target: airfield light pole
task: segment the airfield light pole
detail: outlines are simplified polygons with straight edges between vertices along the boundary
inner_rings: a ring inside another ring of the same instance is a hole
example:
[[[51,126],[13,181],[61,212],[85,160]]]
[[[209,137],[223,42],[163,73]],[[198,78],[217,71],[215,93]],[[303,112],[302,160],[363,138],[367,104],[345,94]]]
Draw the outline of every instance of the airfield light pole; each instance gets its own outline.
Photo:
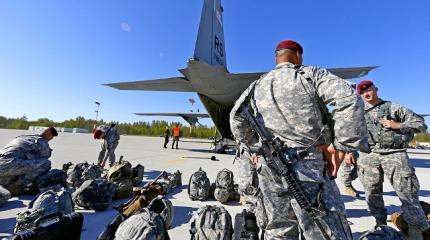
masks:
[[[95,110],[96,115],[93,129],[95,130],[96,128],[97,123],[98,119],[99,110],[100,106],[100,102],[96,101],[94,102],[97,106],[97,110]]]

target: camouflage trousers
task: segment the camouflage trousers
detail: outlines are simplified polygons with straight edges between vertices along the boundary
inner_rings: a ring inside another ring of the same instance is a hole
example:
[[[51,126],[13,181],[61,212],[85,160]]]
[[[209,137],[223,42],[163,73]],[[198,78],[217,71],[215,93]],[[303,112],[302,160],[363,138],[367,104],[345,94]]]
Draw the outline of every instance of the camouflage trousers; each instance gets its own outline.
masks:
[[[235,161],[238,165],[238,176],[237,174],[238,191],[241,196],[245,197],[246,201],[254,203],[257,201],[255,196],[258,190],[258,176],[255,167],[252,163],[248,151],[242,149],[238,149],[240,152],[240,156],[236,157]]]
[[[260,227],[265,230],[265,239],[299,239],[300,235],[308,239],[316,240],[325,238],[308,213],[302,210],[288,189],[288,185],[275,173],[263,162],[259,174],[259,184],[261,192],[261,197],[257,203],[257,220]],[[343,240],[344,239],[352,239],[352,234],[345,215],[345,208],[338,189],[336,183],[328,178],[325,173],[325,164],[320,150],[313,150],[309,157],[294,164],[293,169],[306,195],[311,202],[317,202],[321,207],[323,214],[321,218],[323,226],[331,239]]]
[[[387,217],[387,210],[384,205],[383,196],[383,188],[384,174],[394,189],[402,204],[403,218],[410,224],[415,226],[423,231],[429,227],[427,219],[419,203],[418,193],[420,186],[414,168],[409,165],[409,158],[405,151],[389,153],[384,154],[372,153],[368,154],[364,153],[360,153],[360,157],[358,162],[359,176],[364,188],[369,211],[376,219],[385,221]]]
[[[110,166],[112,166],[115,161],[116,157],[115,155],[115,151],[118,145],[118,142],[109,147],[108,148],[107,144],[105,140],[101,145],[101,150],[99,154],[98,161],[98,165],[102,164],[106,156],[107,153]]]
[[[13,195],[17,195],[21,194],[20,190],[22,187],[31,185],[34,180],[39,176],[49,171],[51,167],[51,162],[47,159],[39,159],[29,160],[15,159],[0,159],[0,184],[9,190]]]
[[[358,170],[357,164],[355,163],[352,165],[348,166],[345,161],[343,161],[340,167],[340,177],[341,183],[345,186],[352,186],[352,181],[353,181],[358,178],[358,173],[357,168]]]

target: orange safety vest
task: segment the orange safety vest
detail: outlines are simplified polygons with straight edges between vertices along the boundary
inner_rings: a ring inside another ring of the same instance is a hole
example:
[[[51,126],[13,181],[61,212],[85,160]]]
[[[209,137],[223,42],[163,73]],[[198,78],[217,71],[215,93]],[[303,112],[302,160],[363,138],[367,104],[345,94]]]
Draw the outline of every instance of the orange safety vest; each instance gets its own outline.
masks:
[[[173,136],[175,137],[179,137],[180,135],[180,128],[179,127],[175,127],[174,129],[173,127]]]

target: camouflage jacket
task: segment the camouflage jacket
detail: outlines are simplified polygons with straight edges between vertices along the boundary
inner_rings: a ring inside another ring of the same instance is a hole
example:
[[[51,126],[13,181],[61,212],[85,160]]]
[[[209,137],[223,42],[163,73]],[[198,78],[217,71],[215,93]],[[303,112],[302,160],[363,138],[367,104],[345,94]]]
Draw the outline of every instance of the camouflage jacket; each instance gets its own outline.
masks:
[[[103,138],[108,149],[112,148],[114,145],[118,144],[118,142],[120,138],[120,136],[116,128],[114,127],[111,128],[111,127],[104,125],[102,125],[98,127],[106,136]]]
[[[377,105],[373,106],[367,103],[365,103],[366,119],[369,137],[369,142],[372,152],[385,153],[392,152],[405,151],[409,143],[414,138],[414,133],[425,132],[427,127],[423,118],[415,113],[411,110],[399,104],[389,102],[380,99],[381,103]],[[383,127],[381,121],[384,119],[390,119],[400,123],[400,130],[395,130],[387,129]]]
[[[21,159],[25,160],[34,159],[48,159],[51,155],[52,150],[49,146],[48,141],[38,135],[23,135],[17,137],[0,150],[0,158],[6,159],[7,158]]]
[[[237,111],[255,84],[254,97],[250,104],[255,113],[257,121],[261,124],[275,137],[280,137],[289,147],[306,147],[312,145],[328,144],[332,141],[336,149],[348,152],[360,149],[367,149],[367,131],[364,116],[364,104],[360,96],[356,94],[349,83],[325,70],[318,67],[296,65],[289,63],[282,63],[248,87],[236,102],[230,114],[230,126],[237,142],[243,143],[249,146],[257,141],[245,119]],[[329,140],[323,136],[324,129],[323,118],[325,114],[323,103],[332,105],[331,122],[332,140]]]

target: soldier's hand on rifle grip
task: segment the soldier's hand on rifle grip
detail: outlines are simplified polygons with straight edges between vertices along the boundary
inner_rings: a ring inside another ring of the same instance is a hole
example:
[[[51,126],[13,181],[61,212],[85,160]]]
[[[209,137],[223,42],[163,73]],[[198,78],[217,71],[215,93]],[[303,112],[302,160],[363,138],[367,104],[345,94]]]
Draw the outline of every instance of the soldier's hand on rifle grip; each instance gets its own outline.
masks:
[[[261,167],[261,160],[259,160],[258,156],[254,153],[250,156],[250,160],[255,167],[256,170],[258,171]]]

